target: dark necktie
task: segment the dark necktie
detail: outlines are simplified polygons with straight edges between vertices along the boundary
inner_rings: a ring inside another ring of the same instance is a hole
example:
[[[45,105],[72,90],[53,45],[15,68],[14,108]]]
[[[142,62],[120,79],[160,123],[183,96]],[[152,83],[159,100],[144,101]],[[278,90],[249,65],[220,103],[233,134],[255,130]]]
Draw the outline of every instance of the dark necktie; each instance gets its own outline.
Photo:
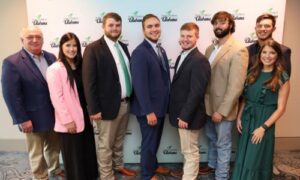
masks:
[[[165,71],[167,70],[167,67],[163,56],[162,51],[161,44],[159,43],[158,42],[156,46],[157,48],[158,56],[162,64]]]

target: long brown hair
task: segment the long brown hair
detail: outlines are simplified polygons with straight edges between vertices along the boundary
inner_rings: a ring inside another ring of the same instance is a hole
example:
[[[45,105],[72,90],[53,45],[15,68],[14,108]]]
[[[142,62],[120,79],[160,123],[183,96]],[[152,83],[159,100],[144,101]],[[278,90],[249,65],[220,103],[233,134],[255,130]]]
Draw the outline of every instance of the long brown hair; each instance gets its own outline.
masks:
[[[278,43],[274,40],[270,39],[271,40],[267,40],[260,49],[257,57],[253,67],[251,68],[245,83],[249,85],[254,83],[257,79],[262,71],[263,67],[263,63],[261,61],[261,55],[264,48],[264,47],[268,46],[275,50],[275,51],[277,54],[277,58],[274,64],[274,66],[272,72],[272,77],[264,82],[264,84],[265,86],[273,91],[274,91],[282,85],[281,76],[285,69],[284,68],[284,63],[281,48],[280,44]]]

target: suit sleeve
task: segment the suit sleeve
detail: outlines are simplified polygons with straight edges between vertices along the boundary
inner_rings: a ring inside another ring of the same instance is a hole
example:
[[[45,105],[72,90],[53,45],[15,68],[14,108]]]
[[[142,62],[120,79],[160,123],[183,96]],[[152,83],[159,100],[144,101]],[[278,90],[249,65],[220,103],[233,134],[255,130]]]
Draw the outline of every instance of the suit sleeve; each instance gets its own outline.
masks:
[[[249,56],[248,55],[248,50],[245,48],[241,48],[232,58],[231,65],[229,70],[229,74],[227,83],[228,83],[225,95],[222,102],[217,110],[217,111],[225,117],[228,116],[232,109],[236,104],[240,95],[241,95],[244,86],[245,78],[246,80],[247,69]]]
[[[62,121],[59,123],[64,124],[66,124],[72,122],[73,120],[67,108],[68,106],[66,105],[63,90],[63,83],[70,83],[68,82],[70,81],[64,82],[60,76],[60,72],[56,69],[50,66],[47,70],[46,75],[48,86],[50,94],[51,101],[54,107],[57,114],[60,118],[56,118],[56,121]]]
[[[287,71],[289,76],[291,76],[291,50],[290,48],[286,48],[283,50],[283,54],[284,60],[286,71]]]
[[[143,52],[142,50],[135,50],[132,55],[130,63],[131,63],[131,69],[132,83],[135,95],[140,106],[142,115],[146,115],[154,111],[151,104],[149,88],[149,81],[151,77],[149,77],[149,73],[146,56],[147,52]]]
[[[192,118],[193,120],[193,116],[195,112],[202,102],[204,102],[204,97],[207,85],[210,78],[211,72],[210,64],[209,63],[207,59],[199,59],[201,60],[196,60],[192,67],[190,83],[190,89],[188,97],[180,113],[179,117],[183,120],[189,123]]]
[[[82,76],[83,80],[84,92],[87,103],[87,107],[90,115],[96,114],[97,113],[102,112],[101,104],[100,103],[99,92],[98,88],[99,88],[97,76],[98,76],[97,61],[95,53],[91,47],[86,47],[85,52],[84,50],[82,69]]]
[[[2,88],[3,96],[10,114],[11,115],[13,120],[13,124],[20,124],[29,120],[30,120],[25,109],[24,110],[25,105],[23,101],[24,97],[24,95],[22,92],[21,77],[14,64],[13,64],[7,59],[3,61],[2,70],[2,79],[1,77],[2,84]]]

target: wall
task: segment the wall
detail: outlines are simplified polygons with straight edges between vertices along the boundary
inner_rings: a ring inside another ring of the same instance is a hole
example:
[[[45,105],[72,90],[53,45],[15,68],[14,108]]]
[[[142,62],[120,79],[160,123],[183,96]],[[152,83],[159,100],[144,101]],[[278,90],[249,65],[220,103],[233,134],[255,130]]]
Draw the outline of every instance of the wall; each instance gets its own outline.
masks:
[[[9,55],[21,49],[21,44],[20,40],[19,35],[21,28],[27,25],[27,21],[26,2],[25,0],[0,0],[0,14],[1,30],[0,37],[1,41],[0,56],[0,74],[2,71],[2,60]],[[19,139],[24,137],[19,131],[17,127],[12,125],[12,121],[10,117],[4,102],[2,95],[2,90],[0,86],[0,124],[1,122],[0,129],[0,139]],[[0,147],[2,146],[0,142]]]
[[[299,73],[300,69],[300,52],[296,50],[299,48],[300,37],[297,32],[300,28],[300,24],[298,22],[298,17],[300,17],[300,11],[295,8],[300,7],[300,0],[287,0],[286,9],[286,16],[283,43],[292,48],[292,76],[291,81],[292,87],[287,110],[285,116],[278,122],[276,136],[279,137],[300,137],[300,132],[298,129],[300,126],[300,122],[296,116],[300,103],[300,93],[296,93],[300,91],[300,77]],[[21,46],[19,38],[19,32],[22,27],[26,26],[27,22],[26,0],[0,0],[0,15],[1,29],[0,38],[2,42],[0,53],[0,65],[2,68],[2,60],[10,54],[19,50]],[[2,95],[2,91],[0,86],[0,123],[1,121],[0,130],[0,151],[4,146],[3,141],[24,139],[24,137],[18,130],[16,126],[12,126],[11,119],[7,111]],[[1,68],[0,73],[1,75]]]
[[[300,6],[300,0],[286,0],[286,11],[284,31],[283,38],[283,44],[284,44],[292,49],[292,58],[291,56],[292,65],[291,88],[290,95],[286,112],[280,120],[277,125],[276,134],[277,137],[300,137],[300,130],[299,132],[300,123],[298,114],[300,105],[300,60],[300,50],[299,52],[300,40],[299,32],[300,26],[299,20],[300,14],[299,8]],[[300,146],[300,142],[298,141],[298,142]]]

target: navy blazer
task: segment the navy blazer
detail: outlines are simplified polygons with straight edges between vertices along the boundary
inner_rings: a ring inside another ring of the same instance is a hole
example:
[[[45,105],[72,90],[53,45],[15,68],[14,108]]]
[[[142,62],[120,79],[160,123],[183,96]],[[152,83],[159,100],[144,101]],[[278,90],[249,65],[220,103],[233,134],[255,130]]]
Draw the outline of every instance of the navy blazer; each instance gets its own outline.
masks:
[[[249,62],[248,69],[250,69],[254,64],[258,55],[260,48],[260,46],[257,40],[256,42],[252,44],[247,47],[249,54]],[[290,77],[291,73],[291,49],[281,44],[281,49],[283,57],[285,61],[284,62],[284,67]]]
[[[118,73],[116,64],[113,56],[103,36],[100,39],[88,45],[85,49],[83,56],[83,60],[82,71],[84,90],[85,96],[87,103],[87,107],[90,115],[96,114],[101,111],[103,120],[112,120],[116,118],[118,114],[121,102],[121,87]],[[127,57],[130,62],[130,57],[127,45],[119,41],[119,43],[127,56]]]
[[[43,132],[48,131],[53,129],[54,125],[54,113],[49,94],[47,83],[45,79],[29,54],[23,49],[22,50],[4,59],[2,67],[2,76],[1,80],[2,84],[3,96],[10,114],[13,120],[13,124],[20,124],[26,121],[31,120],[33,125],[33,132]],[[43,51],[45,59],[49,65],[53,63],[56,59],[54,55],[45,51]]]
[[[132,54],[131,61],[131,72],[133,88],[133,95],[131,103],[131,113],[132,113],[138,116],[143,116],[153,112],[155,113],[157,117],[164,117],[167,112],[168,108],[169,99],[170,83],[170,73],[168,63],[168,59],[164,49],[162,49],[162,53],[164,58],[164,63],[168,66],[165,70],[161,61],[156,53],[148,41],[144,40],[143,42],[136,47]]]
[[[199,129],[204,126],[207,118],[206,113],[204,98],[207,86],[210,78],[211,72],[210,64],[204,55],[200,53],[197,47],[190,52],[184,60],[179,68],[174,75],[171,86],[170,98],[169,113],[169,117],[170,123],[174,126],[178,128],[178,118],[179,118],[188,123],[188,129]],[[175,66],[175,70],[176,70],[180,59],[180,55],[177,59]]]

